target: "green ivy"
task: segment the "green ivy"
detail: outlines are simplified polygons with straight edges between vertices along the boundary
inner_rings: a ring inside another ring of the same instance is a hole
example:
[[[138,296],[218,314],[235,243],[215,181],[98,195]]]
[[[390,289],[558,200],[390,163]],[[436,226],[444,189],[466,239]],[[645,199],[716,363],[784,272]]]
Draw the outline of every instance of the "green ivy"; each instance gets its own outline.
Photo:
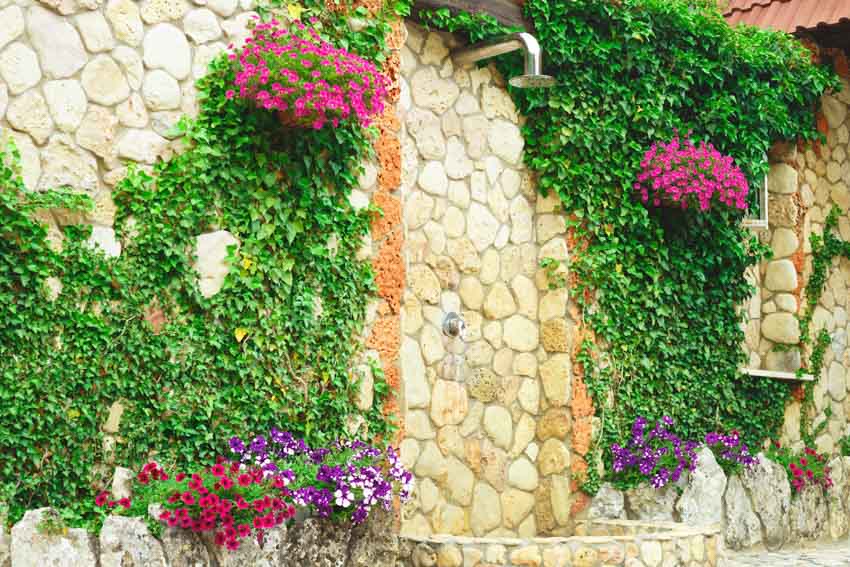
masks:
[[[200,116],[179,123],[183,152],[155,166],[151,174],[133,167],[113,192],[118,211],[114,230],[125,246],[119,258],[108,258],[85,244],[91,228],[66,226],[61,251],[52,249],[37,213],[46,208],[91,206],[89,199],[68,193],[26,193],[12,156],[3,156],[0,168],[0,454],[0,499],[9,501],[11,522],[28,509],[49,504],[64,509],[72,524],[95,525],[98,517],[91,495],[110,478],[109,457],[123,466],[135,467],[152,456],[184,467],[212,461],[233,434],[248,436],[277,425],[316,444],[346,435],[351,423],[362,422],[359,434],[374,438],[388,435],[395,427],[380,411],[388,390],[379,372],[376,377],[376,397],[371,411],[359,412],[352,402],[359,378],[351,373],[374,285],[371,265],[356,254],[369,230],[371,209],[356,212],[347,201],[375,133],[353,124],[317,131],[282,128],[273,114],[245,107],[224,97],[234,73],[225,55],[212,62],[207,76],[198,82]],[[351,31],[346,14],[328,14],[323,3],[312,1],[303,17],[320,16],[324,33],[338,43],[377,61],[383,60],[390,11]],[[219,229],[231,231],[241,243],[227,252],[232,267],[220,292],[209,299],[200,295],[193,266],[196,235]],[[120,400],[125,407],[114,455],[104,454],[100,429],[113,402]],[[168,323],[156,333],[144,314],[160,308]],[[45,285],[54,276],[62,283],[61,293],[52,301]]]
[[[519,27],[504,26],[495,17],[483,12],[474,13],[452,10],[448,8],[440,8],[433,10],[423,10],[418,13],[419,22],[428,28],[438,29],[454,33],[464,33],[472,43],[476,41],[506,33],[524,31]]]
[[[841,456],[846,457],[850,456],[850,435],[845,435],[840,439],[839,444],[839,452]]]
[[[842,212],[837,206],[833,206],[826,218],[822,235],[811,233],[812,261],[812,272],[805,286],[806,308],[800,319],[800,344],[810,349],[808,366],[798,370],[798,375],[811,374],[817,379],[821,375],[826,350],[832,341],[827,329],[821,329],[813,338],[812,333],[812,324],[814,313],[824,289],[829,270],[836,258],[850,258],[850,244],[837,236],[838,219]],[[800,430],[801,436],[807,445],[814,445],[814,439],[821,430],[811,430],[814,382],[804,382],[804,395],[801,409]],[[825,420],[820,426],[825,426]]]
[[[553,89],[510,90],[521,113],[529,118],[524,128],[526,164],[537,173],[541,193],[555,192],[562,200],[570,226],[589,247],[573,256],[570,267],[580,283],[573,295],[603,348],[584,355],[588,384],[604,426],[594,451],[602,450],[605,462],[610,462],[609,444],[625,440],[636,415],[652,421],[669,414],[682,438],[698,439],[708,431],[738,429],[749,444],[759,446],[781,423],[788,385],[739,373],[744,362],[741,306],[753,293],[743,273],[768,253],[734,213],[720,210],[702,214],[666,209],[648,209],[636,199],[632,189],[642,156],[653,142],[670,139],[676,130],[713,143],[722,152],[733,156],[754,187],[767,171],[764,155],[774,141],[816,138],[814,111],[823,91],[838,84],[829,71],[812,65],[810,53],[788,35],[744,27],[730,29],[712,2],[677,0],[625,0],[616,3],[593,0],[526,0],[524,10],[544,51],[545,71],[559,81]],[[454,19],[449,26],[442,15],[428,20],[480,39],[474,18]],[[520,56],[511,54],[498,60],[506,77],[520,73]]]

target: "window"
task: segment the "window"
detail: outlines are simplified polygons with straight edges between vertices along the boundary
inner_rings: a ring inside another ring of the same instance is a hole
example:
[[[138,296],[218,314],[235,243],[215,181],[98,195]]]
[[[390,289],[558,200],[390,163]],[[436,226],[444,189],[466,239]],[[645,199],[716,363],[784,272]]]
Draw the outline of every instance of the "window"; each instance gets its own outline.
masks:
[[[762,182],[758,187],[759,191],[757,198],[758,211],[756,215],[750,210],[741,223],[743,227],[755,230],[768,230],[768,176],[765,175]]]

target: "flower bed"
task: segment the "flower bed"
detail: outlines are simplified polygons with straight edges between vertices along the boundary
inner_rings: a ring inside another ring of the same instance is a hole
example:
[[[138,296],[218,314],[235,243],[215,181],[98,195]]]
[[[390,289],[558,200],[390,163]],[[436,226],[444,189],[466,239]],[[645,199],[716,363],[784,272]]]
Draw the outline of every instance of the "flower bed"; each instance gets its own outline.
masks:
[[[818,486],[828,489],[834,485],[830,475],[831,471],[830,467],[827,463],[827,456],[819,453],[814,449],[808,446],[803,449],[802,454],[794,451],[787,447],[782,447],[778,442],[774,442],[767,453],[769,457],[784,467],[791,485],[795,493],[799,493],[809,486]]]
[[[280,526],[295,516],[296,506],[306,508],[319,517],[350,521],[355,525],[363,523],[375,506],[391,511],[396,494],[403,502],[410,497],[413,481],[412,474],[403,468],[393,447],[383,450],[358,440],[336,442],[328,448],[312,448],[288,432],[272,429],[269,436],[256,436],[248,443],[235,436],[228,443],[236,458],[231,461],[219,456],[215,465],[192,472],[168,472],[157,462],[148,462],[132,481],[132,496],[112,500],[107,492],[102,492],[94,498],[97,506],[118,509],[125,515],[146,516],[151,504],[162,507],[156,518],[166,526],[201,533],[211,533],[215,544],[236,551],[248,538],[262,540],[265,531]]]
[[[374,505],[381,505],[387,510],[391,508],[394,495],[394,486],[399,487],[398,496],[403,502],[410,497],[413,485],[413,475],[403,467],[396,452],[392,447],[382,450],[358,440],[350,441],[337,441],[328,448],[311,449],[303,440],[295,438],[291,433],[272,428],[269,436],[256,436],[248,444],[236,436],[230,440],[230,448],[241,463],[258,467],[266,473],[286,479],[287,493],[296,505],[309,508],[321,517],[335,516],[349,516],[356,523],[363,522]]]
[[[631,485],[647,479],[654,488],[659,489],[670,483],[677,483],[686,471],[693,471],[698,463],[696,449],[702,444],[696,441],[680,439],[671,429],[675,424],[672,418],[665,416],[650,430],[646,429],[649,423],[644,417],[637,417],[632,427],[631,437],[625,445],[615,444],[611,446],[614,478]],[[715,432],[706,434],[703,441],[706,446],[711,449],[720,461],[732,467],[741,465],[750,467],[756,461],[735,430],[727,434]]]

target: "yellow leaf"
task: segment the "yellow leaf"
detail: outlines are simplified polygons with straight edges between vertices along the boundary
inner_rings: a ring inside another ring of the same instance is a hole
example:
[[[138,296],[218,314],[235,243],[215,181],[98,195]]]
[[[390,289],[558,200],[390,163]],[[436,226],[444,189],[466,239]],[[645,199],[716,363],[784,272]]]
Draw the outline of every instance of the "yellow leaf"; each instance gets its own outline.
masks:
[[[240,327],[235,329],[234,333],[235,339],[236,337],[237,342],[241,343],[248,334],[249,330],[245,328]]]
[[[73,409],[69,409],[68,411],[67,409],[67,414],[68,418],[72,420],[76,419],[80,416],[80,412],[77,410]]]
[[[288,14],[291,19],[296,20],[300,20],[302,12],[306,9],[299,4],[289,4],[287,7]]]

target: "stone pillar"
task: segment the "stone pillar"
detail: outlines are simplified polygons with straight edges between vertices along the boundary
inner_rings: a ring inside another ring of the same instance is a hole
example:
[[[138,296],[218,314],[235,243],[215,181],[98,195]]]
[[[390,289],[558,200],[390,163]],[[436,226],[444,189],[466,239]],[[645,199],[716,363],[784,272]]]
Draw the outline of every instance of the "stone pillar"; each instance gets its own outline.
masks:
[[[539,200],[530,174],[522,163],[523,139],[519,130],[523,122],[494,67],[456,67],[448,54],[456,41],[449,35],[427,32],[409,23],[407,42],[401,53],[402,93],[398,111],[402,122],[402,185],[407,284],[403,300],[401,353],[406,425],[401,455],[417,476],[419,494],[403,511],[403,534],[439,533],[514,536],[531,536],[556,530],[567,523],[570,455],[566,441],[569,425],[571,323],[565,318],[567,310],[565,221],[556,197]],[[443,318],[453,311],[466,321],[467,329],[464,341],[443,335]],[[539,261],[548,257],[549,272],[540,268]]]

